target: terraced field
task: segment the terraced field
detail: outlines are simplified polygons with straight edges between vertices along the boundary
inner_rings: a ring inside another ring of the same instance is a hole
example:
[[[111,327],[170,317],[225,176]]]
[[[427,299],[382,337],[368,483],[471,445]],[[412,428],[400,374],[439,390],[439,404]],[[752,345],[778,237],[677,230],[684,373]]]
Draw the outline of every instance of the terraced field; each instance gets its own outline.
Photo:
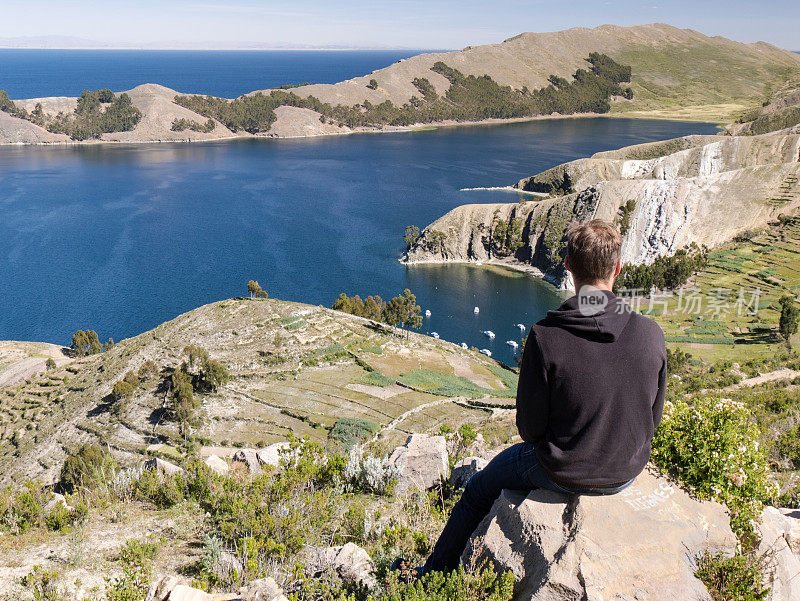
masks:
[[[710,253],[708,267],[694,277],[682,292],[651,296],[641,302],[640,309],[654,318],[664,330],[669,346],[683,348],[697,357],[737,361],[773,354],[783,344],[778,335],[779,308],[778,299],[786,294],[800,295],[800,218],[796,217],[782,225],[776,225],[744,242],[735,243]]]
[[[338,418],[364,418],[378,427],[377,440],[388,448],[402,441],[409,432],[437,430],[443,425],[494,423],[492,431],[513,434],[513,407],[517,375],[477,352],[414,333],[398,335],[379,324],[328,309],[275,300],[231,299],[198,308],[139,336],[123,341],[102,354],[80,359],[64,359],[50,371],[39,365],[39,373],[0,388],[0,480],[55,479],[66,454],[87,441],[108,444],[124,461],[147,453],[173,457],[187,441],[225,455],[242,446],[261,446],[293,437],[325,442]],[[231,380],[214,393],[201,395],[201,404],[186,438],[167,414],[170,372],[183,361],[183,349],[190,344],[201,346],[230,370]],[[136,372],[145,361],[153,361],[160,371],[140,383],[130,401],[114,406],[111,389],[129,371]],[[0,346],[0,363],[9,372],[21,359],[15,342]]]

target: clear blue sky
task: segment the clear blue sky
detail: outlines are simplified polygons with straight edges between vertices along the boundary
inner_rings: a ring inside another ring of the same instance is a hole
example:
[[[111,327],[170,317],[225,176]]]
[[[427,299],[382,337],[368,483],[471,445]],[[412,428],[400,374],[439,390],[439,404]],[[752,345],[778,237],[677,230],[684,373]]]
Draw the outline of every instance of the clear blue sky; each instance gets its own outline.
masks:
[[[149,44],[166,41],[200,44],[205,41],[240,41],[281,44],[344,45],[425,48],[455,48],[499,41],[523,31],[551,31],[577,26],[593,26],[605,23],[625,25],[663,21],[681,27],[690,27],[710,35],[721,35],[745,42],[762,40],[800,51],[800,0],[759,1],[726,0],[629,0],[614,2],[598,0],[417,0],[396,1],[314,0],[277,1],[231,0],[224,2],[209,0],[1,0],[0,37],[52,35],[76,36],[100,41]]]

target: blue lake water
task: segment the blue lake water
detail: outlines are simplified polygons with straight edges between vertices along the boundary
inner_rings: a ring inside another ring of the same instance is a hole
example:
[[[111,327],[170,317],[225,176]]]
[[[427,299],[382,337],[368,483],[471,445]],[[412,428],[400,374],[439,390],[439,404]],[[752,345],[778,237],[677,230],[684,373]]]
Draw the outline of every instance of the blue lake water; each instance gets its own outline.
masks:
[[[127,90],[144,83],[157,83],[181,92],[207,94],[230,98],[252,91],[288,84],[311,83],[333,83],[369,73],[404,58],[418,54],[424,50],[290,51],[193,51],[0,49],[0,89],[6,90],[11,98],[19,99],[52,96],[78,96],[83,89],[109,88],[115,91]]]
[[[515,323],[531,324],[560,302],[555,290],[528,275],[511,277],[473,266],[402,266],[397,260],[403,249],[401,235],[406,224],[426,225],[461,203],[515,201],[515,194],[501,191],[459,191],[468,187],[504,186],[556,164],[606,149],[689,134],[715,132],[714,126],[706,124],[600,118],[556,120],[493,126],[470,126],[409,133],[357,135],[308,139],[127,146],[98,145],[71,148],[0,147],[0,339],[39,340],[66,344],[76,329],[93,328],[103,338],[121,339],[139,333],[204,303],[246,293],[246,281],[256,278],[272,297],[330,306],[339,293],[392,296],[409,287],[432,316],[424,321],[423,332],[435,331],[448,340],[491,349],[496,358],[511,363],[514,355],[504,341],[521,337]],[[480,333],[487,328],[498,334],[493,343]]]

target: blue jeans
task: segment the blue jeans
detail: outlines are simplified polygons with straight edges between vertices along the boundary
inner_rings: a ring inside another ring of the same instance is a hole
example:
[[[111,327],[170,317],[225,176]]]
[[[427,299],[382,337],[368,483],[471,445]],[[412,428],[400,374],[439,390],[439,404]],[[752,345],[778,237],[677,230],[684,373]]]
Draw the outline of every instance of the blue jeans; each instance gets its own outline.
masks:
[[[567,494],[602,495],[615,494],[630,485],[632,481],[613,487],[579,489],[568,489],[550,480],[539,464],[532,444],[523,442],[512,446],[497,455],[488,465],[469,480],[461,497],[453,509],[451,515],[423,569],[425,573],[432,571],[450,571],[457,568],[462,554],[473,532],[490,510],[494,502],[504,489],[519,490],[531,490],[542,488]]]

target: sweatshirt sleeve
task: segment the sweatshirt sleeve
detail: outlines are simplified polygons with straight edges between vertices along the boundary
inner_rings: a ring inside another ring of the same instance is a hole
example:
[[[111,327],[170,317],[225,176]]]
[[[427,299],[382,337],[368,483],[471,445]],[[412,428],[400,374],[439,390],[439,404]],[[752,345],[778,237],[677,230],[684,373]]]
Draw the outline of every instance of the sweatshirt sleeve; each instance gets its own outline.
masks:
[[[550,397],[544,360],[536,336],[535,331],[532,327],[529,333],[523,353],[516,399],[516,424],[521,437],[524,441],[535,444],[544,438],[548,420]]]
[[[665,353],[662,359],[662,365],[658,377],[658,389],[654,403],[652,408],[654,429],[658,427],[662,418],[662,416],[665,399],[667,383],[667,365],[666,356]]]

